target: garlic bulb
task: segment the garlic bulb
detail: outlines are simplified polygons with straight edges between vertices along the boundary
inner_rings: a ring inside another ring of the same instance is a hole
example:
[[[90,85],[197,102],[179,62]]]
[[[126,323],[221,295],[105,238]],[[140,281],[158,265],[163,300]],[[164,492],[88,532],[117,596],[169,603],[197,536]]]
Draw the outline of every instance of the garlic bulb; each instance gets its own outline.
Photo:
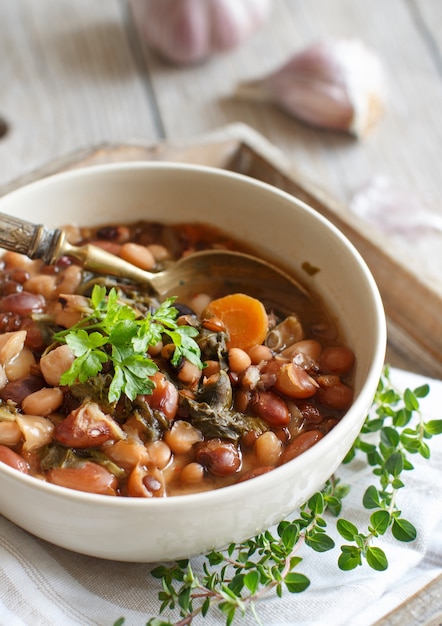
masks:
[[[169,61],[180,64],[188,64],[202,61],[215,53],[236,47],[248,38],[270,16],[271,0],[130,0],[142,25],[142,32],[149,46]]]
[[[326,40],[314,44],[296,54],[281,67],[263,78],[237,85],[236,97],[247,99],[273,102],[290,114],[313,126],[350,132],[358,137],[363,137],[367,132],[380,118],[385,106],[385,84],[382,65],[377,55],[358,40]]]

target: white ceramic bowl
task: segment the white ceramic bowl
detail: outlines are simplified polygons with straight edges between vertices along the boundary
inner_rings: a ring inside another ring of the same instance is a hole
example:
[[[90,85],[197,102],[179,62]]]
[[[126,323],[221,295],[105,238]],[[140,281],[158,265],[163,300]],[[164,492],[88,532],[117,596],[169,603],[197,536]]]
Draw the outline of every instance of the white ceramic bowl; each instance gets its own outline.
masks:
[[[0,211],[51,227],[72,223],[95,225],[115,221],[127,222],[142,219],[169,222],[203,221],[217,226],[250,244],[264,256],[293,270],[307,286],[320,294],[329,309],[338,319],[346,340],[356,353],[355,400],[349,411],[330,433],[302,455],[264,475],[236,485],[206,493],[154,499],[122,498],[96,495],[65,489],[22,474],[0,463],[0,512],[21,527],[45,540],[80,553],[110,559],[141,562],[182,558],[225,546],[228,542],[245,540],[284,518],[318,490],[337,468],[358,434],[371,403],[382,370],[386,340],[385,317],[377,287],[367,267],[355,249],[339,231],[319,214],[295,198],[264,183],[226,171],[197,166],[165,163],[129,163],[93,167],[50,177],[16,191],[0,199]],[[311,277],[302,272],[301,264],[307,262],[321,270]]]

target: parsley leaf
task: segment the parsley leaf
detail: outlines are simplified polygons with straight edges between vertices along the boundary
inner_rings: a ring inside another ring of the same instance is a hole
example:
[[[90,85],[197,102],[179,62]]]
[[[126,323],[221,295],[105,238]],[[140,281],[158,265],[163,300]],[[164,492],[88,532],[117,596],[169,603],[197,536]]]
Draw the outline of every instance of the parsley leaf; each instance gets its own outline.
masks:
[[[71,366],[62,376],[60,381],[62,385],[73,385],[77,380],[83,383],[100,372],[105,363],[109,363],[113,372],[113,376],[108,395],[110,402],[117,401],[123,393],[132,401],[138,394],[151,394],[155,384],[150,377],[157,371],[158,367],[147,353],[149,347],[158,344],[166,334],[175,346],[171,364],[177,365],[183,357],[202,368],[200,348],[194,338],[198,335],[198,330],[190,326],[177,325],[178,310],[172,306],[175,298],[167,298],[155,312],[150,312],[144,317],[135,309],[119,300],[118,293],[114,287],[107,294],[105,287],[95,285],[90,298],[91,314],[84,317],[72,327],[54,334],[54,340],[68,345],[76,357]]]

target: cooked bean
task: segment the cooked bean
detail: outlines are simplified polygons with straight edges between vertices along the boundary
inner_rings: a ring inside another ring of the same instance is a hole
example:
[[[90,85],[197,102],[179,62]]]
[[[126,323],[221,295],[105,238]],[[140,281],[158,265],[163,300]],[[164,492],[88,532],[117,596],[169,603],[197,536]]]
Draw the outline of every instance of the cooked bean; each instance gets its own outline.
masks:
[[[184,454],[190,451],[194,444],[203,440],[203,437],[200,431],[191,424],[183,420],[176,420],[173,424],[170,430],[167,430],[163,438],[174,454]]]
[[[26,461],[18,454],[5,445],[0,445],[0,461],[8,465],[14,469],[26,474],[30,473],[30,464]]]
[[[179,368],[177,377],[182,383],[191,387],[197,384],[200,379],[202,375],[202,370],[196,365],[192,363],[187,359],[183,359]]]
[[[250,407],[254,414],[261,418],[267,423],[272,426],[282,426],[287,425],[290,421],[290,413],[286,403],[280,396],[270,391],[254,391],[251,398]]]
[[[26,336],[26,331],[20,329],[19,331],[7,332],[0,335],[0,364],[7,365],[11,361],[16,358],[23,349]]]
[[[7,267],[10,269],[16,269],[14,268],[22,269],[28,271],[33,267],[34,263],[30,258],[25,255],[15,252],[7,251],[2,255],[2,259]]]
[[[34,351],[40,353],[44,350],[46,346],[42,331],[39,327],[36,321],[31,318],[23,318],[20,325],[21,330],[26,330],[26,335],[25,346]]]
[[[64,396],[63,393],[59,387],[47,388],[45,387],[31,394],[22,400],[22,409],[25,414],[34,415],[40,415],[46,417],[58,409],[62,404]]]
[[[281,455],[279,464],[284,464],[298,456],[313,446],[323,437],[323,433],[318,430],[313,430],[309,431],[305,431],[292,440],[287,446]]]
[[[71,349],[68,345],[62,345],[54,349],[43,355],[40,361],[40,368],[45,379],[48,384],[54,386],[59,386],[61,376],[69,369],[73,362],[75,357]]]
[[[54,429],[54,426],[52,422],[46,418],[38,415],[17,415],[16,420],[24,438],[24,442],[22,448],[23,451],[32,451],[50,443],[51,442]]]
[[[36,363],[36,360],[33,353],[29,348],[25,347],[21,351],[17,357],[5,365],[5,370],[7,377],[10,381],[15,381],[30,375],[32,368]]]
[[[264,345],[255,345],[248,349],[248,354],[250,358],[253,365],[257,365],[264,361],[269,361],[272,357],[272,352],[270,348]]]
[[[205,471],[203,466],[196,462],[191,462],[183,467],[180,473],[180,481],[187,484],[196,484],[200,483],[204,479],[204,475]]]
[[[250,356],[243,349],[239,348],[230,348],[228,352],[228,358],[229,366],[230,370],[236,373],[240,373],[246,370],[250,366],[252,362]]]
[[[331,386],[322,387],[318,390],[317,395],[318,402],[329,409],[342,411],[348,409],[351,405],[353,401],[353,392],[351,388],[339,381],[335,385]]]
[[[219,374],[220,369],[220,365],[219,361],[213,360],[206,360],[205,362],[205,366],[202,373],[207,378],[211,377],[210,376]]]
[[[160,440],[153,442],[146,445],[146,449],[149,457],[149,462],[159,469],[163,469],[169,464],[172,455],[170,447],[163,441]]]
[[[20,407],[24,398],[41,388],[45,385],[45,381],[41,376],[35,375],[30,375],[23,379],[20,379],[16,381],[8,382],[3,389],[0,390],[0,398],[3,400],[10,400]]]
[[[347,347],[343,346],[336,346],[334,347],[327,347],[322,353],[320,360],[320,364],[324,371],[340,375],[348,373],[354,365],[355,357],[353,351]]]
[[[241,468],[241,457],[238,448],[233,444],[229,442],[224,442],[220,439],[216,438],[204,442],[198,445],[195,457],[196,462],[205,467],[208,471],[217,476],[227,476],[236,473]]]
[[[75,294],[79,287],[81,283],[82,277],[82,269],[78,266],[73,264],[69,266],[61,273],[60,278],[57,284],[56,291],[57,294]]]
[[[0,444],[7,446],[14,446],[19,443],[22,437],[22,433],[16,421],[0,421]]]
[[[161,262],[171,258],[171,254],[165,246],[158,244],[150,244],[146,247],[150,252],[154,258],[156,262]]]
[[[312,396],[316,393],[318,386],[314,379],[304,370],[293,363],[290,363],[280,368],[275,384],[275,388],[281,393],[291,398],[307,398]]]
[[[190,307],[195,313],[199,317],[208,306],[212,298],[207,294],[199,294],[193,298],[190,303]]]
[[[321,344],[317,341],[313,339],[304,339],[293,344],[284,349],[281,354],[285,356],[290,356],[291,359],[295,354],[301,354],[310,359],[314,361],[318,360],[321,354],[322,348]]]
[[[64,487],[75,490],[98,494],[115,496],[118,481],[116,477],[112,474],[104,467],[92,462],[86,461],[82,466],[76,467],[66,467],[54,468],[48,471],[47,476],[48,482]]]
[[[134,468],[129,476],[127,483],[127,491],[129,496],[149,498],[154,497],[163,497],[165,494],[165,487],[164,478],[161,472],[155,468],[149,468],[138,466]]]
[[[120,257],[138,267],[145,270],[152,270],[156,264],[155,258],[151,251],[147,247],[134,243],[125,243],[121,246],[120,253]]]
[[[125,435],[113,418],[103,412],[95,402],[86,402],[77,409],[73,411],[62,421],[55,427],[54,434],[54,439],[61,444],[67,447],[78,448],[87,448],[100,446],[107,442],[126,438]]]
[[[149,463],[150,459],[149,455],[143,443],[135,441],[120,440],[106,447],[106,453],[112,461],[113,461],[120,467],[127,471],[131,471],[138,465],[145,465]]]
[[[316,424],[322,422],[323,416],[318,407],[311,402],[305,401],[301,401],[296,404],[300,412],[303,419],[310,424]]]
[[[29,278],[26,282],[24,286],[26,291],[43,296],[46,299],[50,299],[54,295],[56,288],[57,279],[56,275],[49,275],[39,274]]]
[[[21,293],[16,293],[3,297],[0,301],[0,311],[7,312],[16,313],[22,316],[28,315],[32,313],[40,313],[44,311],[45,305],[45,300],[41,295],[32,293],[23,290]]]
[[[178,406],[178,389],[160,372],[156,372],[151,378],[155,385],[151,394],[143,396],[148,405],[153,409],[161,411],[167,419],[172,420],[176,414]]]
[[[282,443],[274,432],[268,431],[260,435],[255,442],[254,451],[259,464],[266,466],[274,466],[276,465],[282,450]]]

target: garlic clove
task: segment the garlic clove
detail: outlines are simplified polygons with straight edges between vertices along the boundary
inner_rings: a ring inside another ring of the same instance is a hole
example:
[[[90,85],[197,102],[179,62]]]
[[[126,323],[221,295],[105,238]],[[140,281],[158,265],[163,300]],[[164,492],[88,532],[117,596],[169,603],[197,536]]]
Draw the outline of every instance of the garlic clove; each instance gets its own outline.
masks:
[[[296,54],[277,70],[258,80],[242,83],[237,86],[235,96],[242,99],[272,102],[293,116],[313,126],[349,132],[359,138],[365,136],[381,117],[385,108],[385,81],[383,69],[379,58],[359,40],[326,40],[314,44]]]
[[[423,237],[429,234],[442,233],[442,216],[438,211],[436,200],[426,194],[420,195],[409,189],[402,188],[393,181],[384,176],[378,175],[356,190],[351,199],[349,205],[350,210],[358,217],[384,234],[390,236],[400,236],[413,241],[418,237]]]
[[[138,22],[141,24],[141,32],[148,46],[170,62],[182,65],[197,63],[205,60],[213,54],[239,46],[263,24],[269,16],[272,7],[271,0],[129,0]]]

